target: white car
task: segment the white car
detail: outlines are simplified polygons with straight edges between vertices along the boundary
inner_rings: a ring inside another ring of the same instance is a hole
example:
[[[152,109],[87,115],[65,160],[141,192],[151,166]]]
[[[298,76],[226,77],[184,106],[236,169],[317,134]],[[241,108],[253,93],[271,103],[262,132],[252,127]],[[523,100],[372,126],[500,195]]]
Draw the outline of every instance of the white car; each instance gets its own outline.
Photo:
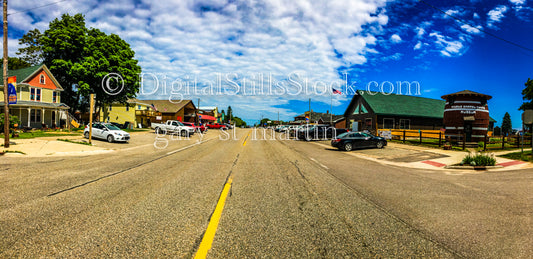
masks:
[[[92,130],[92,138],[106,139],[110,143],[117,141],[118,142],[128,142],[130,138],[130,134],[113,125],[109,123],[101,123],[97,122],[93,123]],[[86,126],[84,130],[84,137],[89,139],[89,126]]]

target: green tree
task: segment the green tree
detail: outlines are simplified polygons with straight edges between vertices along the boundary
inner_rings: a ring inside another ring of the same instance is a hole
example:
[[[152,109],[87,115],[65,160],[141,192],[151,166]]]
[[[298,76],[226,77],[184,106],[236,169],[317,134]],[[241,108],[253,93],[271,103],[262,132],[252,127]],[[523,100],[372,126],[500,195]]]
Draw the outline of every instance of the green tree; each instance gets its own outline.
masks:
[[[233,119],[232,109],[231,106],[228,106],[226,118],[225,122],[228,123],[230,123]]]
[[[32,65],[23,60],[19,58],[15,57],[8,57],[8,70],[15,70],[28,67]]]
[[[20,124],[20,121],[17,116],[11,115],[9,115],[9,122],[10,128],[13,128],[15,124]],[[0,132],[4,133],[4,125],[5,115],[6,114],[2,113],[0,115]]]
[[[527,81],[525,84],[525,88],[522,90],[523,100],[529,100],[529,102],[525,102],[520,106],[519,110],[533,109],[533,101],[532,103],[533,97],[533,79],[532,81],[529,77]]]
[[[34,29],[29,31],[25,34],[19,40],[19,45],[26,46],[19,48],[16,54],[20,56],[22,60],[32,65],[36,65],[40,64],[43,60],[43,54],[41,40],[43,35],[41,33],[38,29]]]
[[[263,126],[266,124],[268,125],[269,124],[268,121],[272,121],[270,119],[266,118],[265,118],[260,121],[260,125]]]
[[[503,118],[501,129],[501,130],[504,135],[508,135],[511,132],[512,128],[511,118],[508,112],[506,112]]]
[[[241,119],[242,118],[237,117],[233,117],[233,121],[236,127],[247,126],[246,122]]]
[[[23,36],[24,42],[28,47],[19,50],[24,56],[35,57],[39,46],[42,53],[42,60],[49,68],[64,89],[61,100],[70,107],[72,112],[79,110],[86,111],[90,93],[96,94],[96,112],[114,102],[125,103],[127,99],[135,96],[139,89],[138,74],[142,71],[134,57],[134,53],[128,44],[118,36],[114,34],[108,35],[97,29],[86,27],[84,15],[80,14],[73,15],[65,14],[59,19],[57,18],[50,22],[48,29],[39,37],[39,30],[32,30]],[[110,89],[120,89],[123,82],[124,88],[117,93],[108,94],[103,87],[106,82],[110,82]],[[103,81],[109,73],[117,73],[123,80]],[[34,47],[30,52],[29,47]]]

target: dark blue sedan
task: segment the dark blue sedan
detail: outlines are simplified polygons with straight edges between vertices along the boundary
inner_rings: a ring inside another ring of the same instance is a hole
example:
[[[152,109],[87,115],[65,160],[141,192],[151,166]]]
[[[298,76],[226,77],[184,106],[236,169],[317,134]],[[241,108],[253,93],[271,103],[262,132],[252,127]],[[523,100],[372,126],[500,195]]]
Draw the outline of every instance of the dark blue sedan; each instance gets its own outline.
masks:
[[[341,150],[350,151],[354,149],[365,148],[382,148],[386,146],[387,142],[385,138],[375,136],[371,134],[363,132],[349,132],[338,135],[337,138],[331,141],[331,145]]]

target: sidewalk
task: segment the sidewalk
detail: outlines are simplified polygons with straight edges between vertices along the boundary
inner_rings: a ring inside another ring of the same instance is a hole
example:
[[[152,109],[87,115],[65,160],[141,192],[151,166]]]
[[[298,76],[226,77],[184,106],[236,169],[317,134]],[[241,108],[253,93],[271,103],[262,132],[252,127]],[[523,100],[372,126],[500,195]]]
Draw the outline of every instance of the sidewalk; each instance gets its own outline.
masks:
[[[47,137],[27,139],[10,139],[11,144],[9,148],[0,147],[1,152],[9,151],[2,156],[7,157],[17,156],[18,157],[40,157],[57,156],[80,155],[102,154],[103,153],[112,152],[112,150],[100,147],[73,143],[63,141],[59,141],[56,139],[67,139],[75,141],[81,141],[83,137],[71,136],[65,137]],[[17,152],[24,152],[22,154]]]
[[[415,162],[410,163],[410,167],[433,169],[443,169],[447,165],[459,164],[462,160],[468,153],[468,151],[456,151],[416,146],[388,142],[389,147],[415,151],[422,152],[428,152],[447,156],[439,158],[426,160]],[[533,168],[533,163],[531,163],[499,157],[499,155],[508,154],[506,153],[518,152],[515,150],[510,151],[506,151],[490,152],[488,153],[493,153],[496,160],[496,165],[502,166],[503,168],[490,169],[490,171],[498,171],[507,170],[524,169]]]
[[[389,165],[402,167],[435,170],[441,170],[459,172],[474,172],[474,170],[466,169],[455,169],[445,168],[445,166],[459,164],[469,151],[456,151],[409,145],[391,142],[388,142],[386,147],[382,149],[360,149],[343,153],[345,154]],[[517,151],[501,151],[499,152],[494,152],[497,165],[502,167],[498,168],[487,169],[490,171],[502,171],[533,168],[533,163],[502,158],[497,156],[504,154]],[[331,147],[326,141],[322,143],[317,142],[312,143],[331,149]]]

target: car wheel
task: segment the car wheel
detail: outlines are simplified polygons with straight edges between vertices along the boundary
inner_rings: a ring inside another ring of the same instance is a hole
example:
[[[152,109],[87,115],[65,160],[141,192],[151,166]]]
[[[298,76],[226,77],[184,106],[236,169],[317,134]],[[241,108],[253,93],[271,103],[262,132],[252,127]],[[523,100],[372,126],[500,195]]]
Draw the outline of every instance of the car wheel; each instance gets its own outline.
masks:
[[[187,132],[185,131],[181,131],[180,133],[181,137],[185,137],[187,134]]]
[[[377,148],[380,149],[384,147],[384,145],[383,141],[378,141],[376,145]]]
[[[84,137],[88,139],[89,137],[89,132],[85,132],[84,135]]]
[[[107,141],[110,143],[112,143],[114,140],[113,136],[111,134],[107,136]]]
[[[347,151],[351,151],[353,147],[352,144],[353,143],[348,143],[350,142],[344,144],[344,150]]]
[[[162,134],[162,132],[161,128],[156,128],[155,132],[156,130],[156,134]]]

